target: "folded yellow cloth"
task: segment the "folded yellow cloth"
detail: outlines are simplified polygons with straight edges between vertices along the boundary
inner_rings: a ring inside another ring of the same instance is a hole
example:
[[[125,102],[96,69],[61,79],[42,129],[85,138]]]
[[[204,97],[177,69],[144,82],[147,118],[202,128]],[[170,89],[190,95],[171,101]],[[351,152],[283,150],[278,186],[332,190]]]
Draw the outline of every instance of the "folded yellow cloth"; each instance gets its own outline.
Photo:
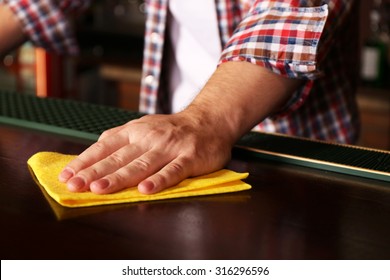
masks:
[[[184,197],[206,195],[233,192],[251,189],[251,186],[240,180],[247,177],[249,173],[238,173],[225,169],[206,175],[187,179],[175,186],[153,195],[146,195],[139,193],[137,187],[131,187],[113,194],[100,195],[89,192],[74,193],[69,191],[64,183],[59,182],[58,175],[65,166],[76,156],[74,155],[68,155],[52,152],[39,152],[31,157],[27,162],[31,172],[35,178],[38,184],[42,186],[51,197],[61,205],[69,207],[79,207],[132,202],[157,200]]]

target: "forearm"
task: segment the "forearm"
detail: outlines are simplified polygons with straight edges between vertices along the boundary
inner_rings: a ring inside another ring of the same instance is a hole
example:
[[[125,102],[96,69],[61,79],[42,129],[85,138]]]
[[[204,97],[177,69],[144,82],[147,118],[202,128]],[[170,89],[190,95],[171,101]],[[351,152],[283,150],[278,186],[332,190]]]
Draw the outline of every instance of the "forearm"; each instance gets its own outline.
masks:
[[[27,39],[23,32],[21,23],[20,22],[9,8],[0,2],[0,58],[6,54],[13,49],[21,45]]]
[[[226,135],[232,144],[240,137],[271,114],[279,110],[291,96],[294,91],[304,82],[298,79],[290,79],[277,75],[262,67],[246,62],[228,62],[220,65],[214,74],[194,101],[187,109],[184,113],[204,120],[205,125],[213,124],[214,128],[220,131],[220,135]]]

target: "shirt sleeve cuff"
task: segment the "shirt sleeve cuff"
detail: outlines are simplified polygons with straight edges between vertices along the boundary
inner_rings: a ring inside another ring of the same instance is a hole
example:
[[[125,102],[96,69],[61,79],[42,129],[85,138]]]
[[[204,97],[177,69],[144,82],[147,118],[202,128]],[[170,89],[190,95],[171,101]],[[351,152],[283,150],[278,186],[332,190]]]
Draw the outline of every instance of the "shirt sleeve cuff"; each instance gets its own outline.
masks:
[[[221,62],[232,61],[246,61],[266,67],[278,74],[295,78],[299,77],[312,78],[316,76],[316,57],[319,40],[323,31],[328,13],[328,8],[326,4],[320,7],[274,7],[267,9],[263,9],[254,7],[238,26],[233,35],[227,44],[221,56]]]
[[[319,41],[323,31],[328,14],[328,6],[324,5],[319,7],[293,7],[281,4],[281,6],[275,6],[271,8],[253,7],[242,21],[227,44],[223,51],[220,59],[220,63],[232,61],[246,61],[266,68],[277,74],[290,78],[298,78],[307,80],[302,87],[295,92],[280,113],[284,115],[291,111],[300,107],[308,96],[313,84],[313,80],[321,75],[316,66],[317,52]]]

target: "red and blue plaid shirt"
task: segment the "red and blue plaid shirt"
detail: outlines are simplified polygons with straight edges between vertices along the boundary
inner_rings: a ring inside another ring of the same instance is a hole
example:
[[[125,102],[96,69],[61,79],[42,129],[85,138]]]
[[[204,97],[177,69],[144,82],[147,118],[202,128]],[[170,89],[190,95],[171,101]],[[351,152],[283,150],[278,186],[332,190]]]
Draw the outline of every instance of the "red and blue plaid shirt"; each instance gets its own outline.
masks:
[[[246,61],[266,68],[284,77],[304,79],[304,85],[294,93],[281,111],[266,119],[255,128],[259,130],[343,143],[355,143],[358,137],[359,121],[357,105],[354,96],[358,74],[357,28],[358,24],[358,0],[215,0],[216,4],[221,44],[223,48],[220,63],[231,61]],[[64,14],[84,9],[90,1],[60,0],[4,0],[23,22],[25,31],[36,45],[62,53],[76,54],[78,49],[71,29]],[[166,84],[167,67],[163,67],[164,49],[167,27],[168,0],[146,0],[147,13],[143,70],[140,98],[140,111],[148,113],[164,112],[164,105],[167,101]]]

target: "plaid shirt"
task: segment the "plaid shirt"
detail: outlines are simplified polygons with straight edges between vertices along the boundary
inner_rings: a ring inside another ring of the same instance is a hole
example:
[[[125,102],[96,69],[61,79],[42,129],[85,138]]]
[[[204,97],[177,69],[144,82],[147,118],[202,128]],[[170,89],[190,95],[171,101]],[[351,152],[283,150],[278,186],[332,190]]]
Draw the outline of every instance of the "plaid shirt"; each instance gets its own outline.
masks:
[[[275,73],[286,77],[304,79],[304,85],[294,93],[281,111],[260,123],[255,129],[270,132],[281,133],[343,143],[353,143],[357,141],[359,126],[358,110],[354,96],[358,74],[357,31],[358,0],[215,0],[216,4],[221,44],[223,48],[220,63],[231,61],[246,61],[269,69]],[[19,0],[5,0],[24,23],[25,31],[36,45],[62,53],[77,54],[77,45],[64,15],[66,12],[83,10],[89,1]],[[164,66],[166,57],[164,49],[167,27],[168,0],[146,0],[147,13],[143,70],[140,98],[140,111],[151,113],[161,112],[168,113],[166,107],[168,95],[166,91],[167,72]],[[237,83],[241,81],[231,81]]]

